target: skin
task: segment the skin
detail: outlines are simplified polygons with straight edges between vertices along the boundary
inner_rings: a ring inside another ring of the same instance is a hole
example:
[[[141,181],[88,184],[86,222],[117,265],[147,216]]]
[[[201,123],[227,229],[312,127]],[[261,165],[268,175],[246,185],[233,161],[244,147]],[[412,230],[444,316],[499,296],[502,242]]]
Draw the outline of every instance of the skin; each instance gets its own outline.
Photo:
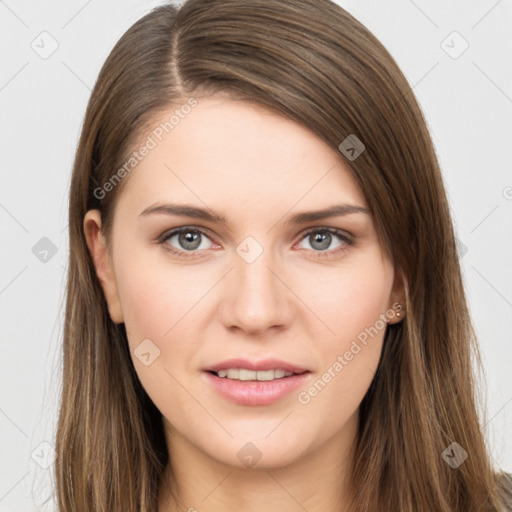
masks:
[[[163,415],[171,462],[165,480],[170,481],[172,471],[184,502],[179,507],[172,501],[165,485],[161,487],[159,512],[182,510],[267,512],[271,510],[322,512],[345,510],[351,490],[348,484],[357,429],[359,406],[377,369],[385,328],[380,330],[337,374],[332,365],[349,350],[354,339],[396,303],[404,303],[403,284],[382,251],[371,215],[362,212],[288,226],[285,221],[294,213],[345,203],[369,208],[362,191],[350,173],[342,156],[306,128],[259,106],[218,97],[200,98],[197,106],[132,170],[115,210],[112,244],[108,249],[101,233],[99,210],[88,211],[84,219],[85,236],[114,322],[124,322],[136,371],[146,391]],[[264,406],[236,405],[217,394],[206,381],[202,368],[236,356],[260,361],[272,356],[311,370],[303,387],[275,403]],[[167,202],[186,203],[208,208],[226,217],[226,224],[163,214],[138,215],[150,205]],[[158,236],[182,225],[206,230],[199,247],[188,251],[176,235],[159,244]],[[330,242],[317,242],[319,234],[303,235],[308,228],[338,228],[355,240],[352,246],[333,235]],[[264,252],[250,264],[235,251],[248,235],[255,239]],[[160,355],[146,367],[133,352],[147,338],[160,350]],[[298,393],[309,389],[330,368],[334,376],[306,405],[298,401]],[[256,465],[249,467],[236,454],[249,441],[262,453]],[[165,243],[186,254],[180,259],[164,249]],[[154,122],[155,126],[169,118],[172,108]],[[403,320],[403,310],[400,317],[392,315],[389,324]]]

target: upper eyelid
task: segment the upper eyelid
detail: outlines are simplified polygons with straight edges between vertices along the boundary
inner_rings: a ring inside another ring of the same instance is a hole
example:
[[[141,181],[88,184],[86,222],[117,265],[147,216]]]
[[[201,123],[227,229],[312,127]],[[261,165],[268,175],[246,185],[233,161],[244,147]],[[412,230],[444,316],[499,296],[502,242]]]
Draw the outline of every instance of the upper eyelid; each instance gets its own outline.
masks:
[[[349,232],[343,229],[326,226],[319,226],[315,227],[307,228],[300,232],[303,237],[312,232],[318,232],[325,231],[340,235],[341,234],[346,235],[346,237],[354,240],[355,236]]]

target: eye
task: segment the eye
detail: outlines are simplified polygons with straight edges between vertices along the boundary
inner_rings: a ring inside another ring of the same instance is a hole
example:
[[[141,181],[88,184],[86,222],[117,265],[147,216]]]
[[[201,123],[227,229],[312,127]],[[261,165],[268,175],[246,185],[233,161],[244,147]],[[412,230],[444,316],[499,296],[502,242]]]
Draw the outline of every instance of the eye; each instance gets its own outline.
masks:
[[[301,241],[306,240],[314,252],[314,257],[321,257],[332,256],[348,249],[348,247],[354,245],[354,241],[346,234],[342,231],[334,228],[321,227],[323,228],[312,228],[302,235]],[[331,245],[336,239],[341,243],[327,251]]]
[[[199,257],[201,250],[205,250],[209,248],[208,239],[211,243],[211,240],[207,233],[201,229],[189,226],[185,226],[163,233],[158,239],[158,243],[162,245],[164,249],[179,258],[192,258]],[[310,245],[314,257],[327,257],[332,256],[347,250],[350,246],[354,245],[354,241],[346,234],[342,231],[334,228],[322,227],[319,227],[310,229],[302,235],[299,241],[306,240]],[[333,248],[329,249],[334,241],[338,240],[338,245]],[[221,246],[215,244],[217,248]]]
[[[199,249],[208,249],[208,244],[203,244],[204,239],[209,239],[208,235],[203,231],[197,228],[186,226],[162,234],[158,241],[164,248],[166,250],[180,257],[188,258],[197,256],[193,253]],[[172,239],[175,239],[176,246],[171,245]]]

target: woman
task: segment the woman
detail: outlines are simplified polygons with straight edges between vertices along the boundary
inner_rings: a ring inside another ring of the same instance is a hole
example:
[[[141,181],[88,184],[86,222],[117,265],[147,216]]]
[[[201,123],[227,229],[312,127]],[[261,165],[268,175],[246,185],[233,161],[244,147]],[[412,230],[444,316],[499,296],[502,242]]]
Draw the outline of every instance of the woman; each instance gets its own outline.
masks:
[[[188,0],[180,9],[166,4],[143,17],[122,36],[103,66],[89,103],[76,156],[70,192],[70,255],[64,346],[63,395],[58,427],[56,470],[59,510],[66,511],[288,510],[329,511],[506,511],[512,500],[511,477],[494,471],[478,422],[470,357],[477,349],[464,294],[450,214],[439,166],[422,113],[407,82],[391,56],[369,31],[337,5],[327,0]]]

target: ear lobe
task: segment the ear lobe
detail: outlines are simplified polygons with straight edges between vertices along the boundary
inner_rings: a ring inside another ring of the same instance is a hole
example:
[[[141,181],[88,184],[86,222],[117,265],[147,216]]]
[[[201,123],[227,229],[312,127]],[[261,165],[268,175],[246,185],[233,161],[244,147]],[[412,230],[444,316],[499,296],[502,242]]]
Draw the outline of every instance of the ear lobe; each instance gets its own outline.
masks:
[[[405,288],[407,285],[407,280],[400,271],[395,271],[395,276],[388,306],[389,310],[394,312],[394,314],[390,314],[388,323],[392,324],[397,323],[403,320],[406,314],[406,310],[405,305],[406,301],[405,296]]]
[[[113,269],[105,239],[101,230],[101,214],[99,210],[89,210],[84,217],[84,222],[83,227],[86,240],[95,268],[98,279],[102,288],[108,305],[110,317],[114,323],[122,323],[124,320]]]

